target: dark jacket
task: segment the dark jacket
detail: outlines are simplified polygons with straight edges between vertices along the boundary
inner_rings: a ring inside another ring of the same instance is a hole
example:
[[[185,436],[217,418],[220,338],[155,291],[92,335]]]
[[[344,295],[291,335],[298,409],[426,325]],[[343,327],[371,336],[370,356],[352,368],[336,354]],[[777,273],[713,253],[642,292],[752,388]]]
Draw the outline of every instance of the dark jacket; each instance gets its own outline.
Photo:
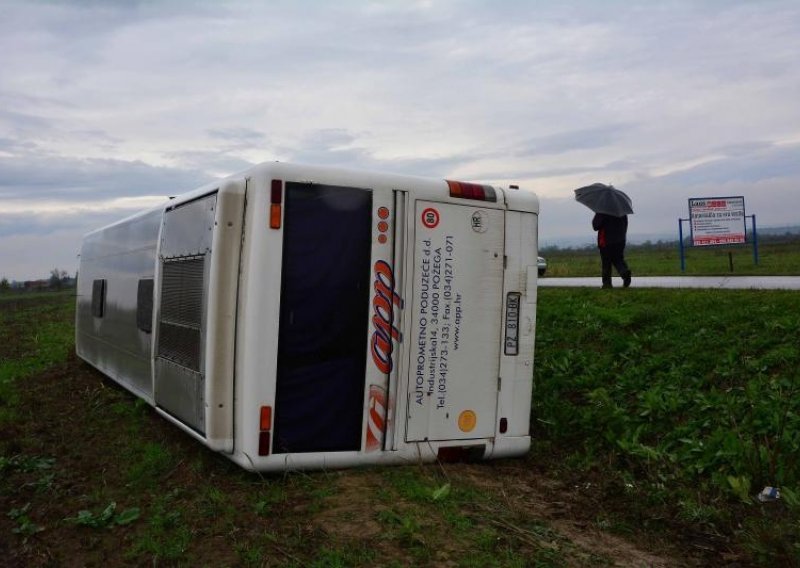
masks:
[[[601,213],[597,213],[592,220],[593,229],[598,232],[598,247],[603,248],[611,244],[625,244],[628,224],[627,216],[617,217]]]

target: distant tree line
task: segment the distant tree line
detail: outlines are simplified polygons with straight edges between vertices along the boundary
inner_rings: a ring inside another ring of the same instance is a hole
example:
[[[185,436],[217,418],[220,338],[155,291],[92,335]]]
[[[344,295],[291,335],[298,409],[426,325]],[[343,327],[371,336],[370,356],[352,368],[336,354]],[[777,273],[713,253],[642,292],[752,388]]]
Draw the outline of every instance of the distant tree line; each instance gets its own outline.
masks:
[[[35,280],[15,281],[17,280],[10,281],[5,277],[0,278],[0,292],[22,292],[41,291],[70,289],[76,287],[77,277],[77,273],[71,277],[67,271],[57,268],[53,268],[50,272],[49,278],[44,278]]]
[[[758,241],[760,245],[775,244],[800,243],[800,233],[796,232],[788,231],[781,233],[769,231],[758,231]],[[626,249],[636,251],[654,251],[669,250],[678,248],[678,239],[672,240],[659,240],[655,241],[647,240],[643,242],[634,244],[629,242]],[[544,246],[539,249],[539,253],[545,256],[555,253],[573,251],[594,251],[597,246],[593,243],[588,243],[584,245],[574,246],[560,246],[556,244]],[[684,246],[691,246],[691,235],[684,237]],[[752,234],[748,230],[746,238],[747,245],[752,243]]]

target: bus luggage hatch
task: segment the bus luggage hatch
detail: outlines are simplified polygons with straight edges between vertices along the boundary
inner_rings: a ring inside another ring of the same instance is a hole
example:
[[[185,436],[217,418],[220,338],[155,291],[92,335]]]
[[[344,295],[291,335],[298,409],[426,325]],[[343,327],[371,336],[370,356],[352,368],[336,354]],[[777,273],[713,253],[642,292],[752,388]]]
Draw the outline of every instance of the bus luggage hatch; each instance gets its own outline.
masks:
[[[204,347],[208,276],[217,194],[209,195],[166,211],[161,240],[160,276],[161,280],[155,364],[154,398],[157,405],[201,434],[205,433],[204,392],[206,371],[204,365]]]
[[[504,239],[504,211],[473,205],[456,205],[417,201],[415,214],[412,323],[407,343],[410,354],[406,441],[477,439],[494,436],[495,427],[501,337]]]

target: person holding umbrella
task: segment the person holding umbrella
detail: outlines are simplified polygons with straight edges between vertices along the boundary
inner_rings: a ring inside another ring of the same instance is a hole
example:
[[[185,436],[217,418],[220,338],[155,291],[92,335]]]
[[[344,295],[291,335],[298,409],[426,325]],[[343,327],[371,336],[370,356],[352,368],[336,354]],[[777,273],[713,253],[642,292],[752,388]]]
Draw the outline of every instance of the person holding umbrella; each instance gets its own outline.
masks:
[[[601,259],[603,288],[612,288],[612,265],[622,278],[624,287],[629,287],[631,283],[631,272],[624,258],[624,253],[628,223],[627,215],[633,213],[631,200],[626,194],[610,185],[596,183],[575,190],[575,199],[596,213],[592,221],[593,229],[598,233],[597,241]]]

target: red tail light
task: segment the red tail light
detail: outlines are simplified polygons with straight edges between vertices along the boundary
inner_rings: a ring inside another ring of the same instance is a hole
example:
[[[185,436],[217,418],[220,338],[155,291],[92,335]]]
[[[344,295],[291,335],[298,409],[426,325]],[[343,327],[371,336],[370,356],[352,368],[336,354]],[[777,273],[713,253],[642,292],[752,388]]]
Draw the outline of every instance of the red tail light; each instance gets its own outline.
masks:
[[[446,180],[450,190],[450,197],[469,199],[484,201],[497,202],[497,196],[493,187],[488,185],[483,185],[465,182]]]
[[[270,228],[275,229],[281,229],[282,205],[282,195],[283,185],[282,180],[273,179],[271,183],[271,187],[270,212],[269,216]]]
[[[260,410],[260,431],[266,431],[271,430],[271,422],[272,408],[269,406],[262,406]]]
[[[260,411],[259,424],[260,428],[258,454],[260,456],[267,456],[270,452],[270,444],[271,438],[270,433],[272,422],[272,410],[271,406],[261,406]]]

